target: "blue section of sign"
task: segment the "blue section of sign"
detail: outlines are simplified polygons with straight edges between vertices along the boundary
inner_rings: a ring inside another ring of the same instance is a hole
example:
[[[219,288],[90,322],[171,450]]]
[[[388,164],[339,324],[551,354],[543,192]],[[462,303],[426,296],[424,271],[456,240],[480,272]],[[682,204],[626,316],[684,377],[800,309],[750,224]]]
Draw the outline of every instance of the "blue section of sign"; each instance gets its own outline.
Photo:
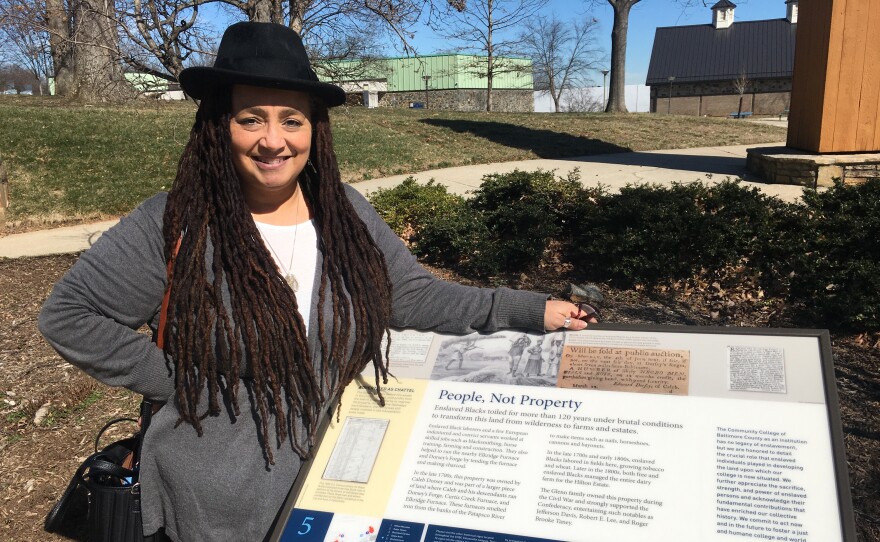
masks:
[[[402,521],[383,519],[378,534],[376,542],[420,542],[422,534],[424,530],[425,524]]]
[[[315,511],[300,509],[294,509],[288,518],[288,521],[280,538],[280,542],[323,542],[328,531],[333,515],[332,513]]]
[[[448,527],[433,525],[429,525],[427,531],[425,542],[564,542],[555,540],[489,532],[476,530]]]

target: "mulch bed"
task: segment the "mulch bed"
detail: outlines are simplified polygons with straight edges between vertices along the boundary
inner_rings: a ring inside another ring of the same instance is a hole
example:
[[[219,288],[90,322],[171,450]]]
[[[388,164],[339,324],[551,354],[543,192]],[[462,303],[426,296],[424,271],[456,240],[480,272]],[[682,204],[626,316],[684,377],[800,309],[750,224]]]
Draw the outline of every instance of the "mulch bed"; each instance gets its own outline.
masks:
[[[0,534],[0,540],[31,541],[62,540],[42,532],[42,521],[80,462],[90,453],[96,432],[106,419],[136,413],[137,398],[128,392],[99,384],[62,361],[41,337],[35,325],[39,308],[54,284],[76,259],[75,254],[11,260],[0,259],[0,409]],[[862,542],[880,542],[880,339],[880,335],[833,334],[833,352],[857,530]],[[786,327],[783,309],[749,287],[702,283],[696,280],[672,286],[665,291],[617,290],[600,284],[605,297],[601,309],[604,322]],[[541,271],[542,280],[523,275],[513,280],[513,286],[550,292],[562,296],[568,284],[566,276]],[[444,278],[470,282],[448,271],[431,269]],[[40,409],[47,415],[38,426],[32,422]]]

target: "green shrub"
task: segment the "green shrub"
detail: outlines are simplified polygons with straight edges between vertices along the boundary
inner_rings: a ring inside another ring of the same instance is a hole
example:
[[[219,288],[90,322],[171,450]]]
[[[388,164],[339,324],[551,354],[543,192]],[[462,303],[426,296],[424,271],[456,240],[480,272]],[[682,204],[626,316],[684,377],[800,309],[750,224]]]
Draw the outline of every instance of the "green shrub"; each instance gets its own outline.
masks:
[[[426,221],[448,214],[461,205],[463,201],[462,197],[454,194],[450,194],[444,185],[436,184],[433,179],[426,184],[418,184],[413,177],[409,177],[400,184],[390,189],[380,189],[368,197],[370,201],[380,215],[399,236],[407,237],[419,231]]]
[[[486,250],[488,234],[481,216],[470,207],[466,201],[442,214],[437,214],[424,221],[421,228],[413,235],[411,248],[414,254],[429,262],[467,272],[478,273],[486,267],[484,262],[492,258],[486,256]]]
[[[803,250],[793,261],[793,275],[790,282],[789,301],[805,308],[802,321],[833,328],[841,327],[868,330],[880,330],[880,179],[874,179],[861,185],[847,186],[839,182],[825,192],[807,192],[804,197],[806,213],[809,219],[809,234],[804,236]]]
[[[704,269],[711,271],[718,270],[747,256],[759,242],[770,222],[767,211],[766,198],[758,190],[742,187],[738,182],[726,181],[714,186],[706,186],[701,183],[675,184],[670,187],[645,185],[627,186],[619,194],[600,197],[591,213],[585,213],[581,228],[571,241],[568,257],[576,267],[596,280],[611,280],[627,286],[637,284],[652,285],[666,281],[687,278]]]
[[[578,273],[592,280],[610,280],[625,286],[639,284],[647,286],[735,269],[756,279],[768,295],[785,298],[789,306],[804,309],[795,314],[797,325],[880,330],[880,179],[852,187],[838,183],[826,192],[807,191],[802,204],[788,204],[730,180],[709,187],[700,183],[665,186],[627,186],[618,194],[581,188],[577,173],[561,179],[546,171],[517,172],[487,176],[470,201],[448,194],[444,187],[430,183],[422,187],[409,179],[397,188],[373,195],[373,203],[399,234],[407,231],[413,252],[430,262],[481,276],[531,271],[541,262],[549,245],[562,252],[552,255],[573,264]]]
[[[693,243],[699,247],[695,267],[701,267],[712,273],[718,272],[728,266],[743,261],[752,261],[755,257],[766,245],[767,239],[772,238],[778,223],[778,214],[786,212],[792,205],[765,195],[755,187],[744,187],[737,181],[726,180],[716,185],[700,188],[698,198],[696,202],[700,213],[698,239]]]
[[[419,184],[410,176],[395,188],[381,189],[370,196],[370,201],[377,211],[395,232],[409,243],[411,251],[428,262],[453,267],[461,267],[474,259],[475,244],[485,238],[482,225],[461,196],[450,194],[444,185],[437,184],[432,180],[425,184]]]
[[[758,279],[758,284],[769,297],[787,297],[797,261],[804,253],[808,237],[813,234],[813,225],[804,205],[784,202],[774,198],[767,199],[769,222],[766,227],[766,232],[757,241],[750,254],[748,265]]]
[[[572,214],[572,203],[587,196],[587,191],[581,187],[577,170],[564,177],[556,177],[553,171],[538,170],[530,172],[516,170],[506,174],[494,174],[485,176],[480,187],[466,204],[479,216],[486,234],[479,244],[481,258],[473,262],[472,269],[482,274],[515,273],[532,270],[539,264],[550,241],[556,239],[576,221]]]
[[[676,185],[670,188],[642,185],[624,187],[618,195],[601,199],[596,212],[585,223],[573,251],[569,256],[576,267],[586,272],[588,276],[599,279],[609,279],[622,284],[652,284],[658,281],[691,274],[694,260],[692,242],[699,230],[697,225],[698,211],[695,202],[697,185]]]

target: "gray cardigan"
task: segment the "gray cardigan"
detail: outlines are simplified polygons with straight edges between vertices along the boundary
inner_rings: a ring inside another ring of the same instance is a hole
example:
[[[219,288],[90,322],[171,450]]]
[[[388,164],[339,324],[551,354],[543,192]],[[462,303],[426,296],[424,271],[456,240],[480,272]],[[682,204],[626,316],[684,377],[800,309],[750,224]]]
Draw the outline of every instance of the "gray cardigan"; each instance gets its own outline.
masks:
[[[155,415],[144,442],[141,463],[142,502],[144,533],[151,534],[163,526],[172,540],[261,540],[267,533],[302,463],[287,442],[277,442],[272,429],[270,436],[276,465],[268,466],[259,440],[246,380],[239,395],[242,416],[235,418],[228,407],[221,415],[204,419],[202,438],[189,425],[174,426],[179,415],[173,403],[174,381],[172,370],[150,336],[136,330],[147,323],[155,333],[166,280],[162,222],[167,193],[149,199],[102,236],[77,262],[55,287],[40,313],[40,330],[61,356],[97,379],[112,386],[122,386],[156,401],[171,401]],[[425,270],[361,195],[347,185],[347,194],[386,259],[392,284],[392,326],[452,333],[518,328],[542,331],[546,295],[503,288],[479,289],[440,281]],[[309,343],[313,358],[319,355],[316,284],[309,327]]]

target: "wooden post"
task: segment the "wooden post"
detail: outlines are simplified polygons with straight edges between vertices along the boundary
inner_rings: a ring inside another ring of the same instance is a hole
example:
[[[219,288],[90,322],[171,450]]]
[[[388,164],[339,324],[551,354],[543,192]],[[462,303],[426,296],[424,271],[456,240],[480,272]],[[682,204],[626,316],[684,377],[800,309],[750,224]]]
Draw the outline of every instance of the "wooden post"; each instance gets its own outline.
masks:
[[[880,64],[877,60],[877,53],[880,49],[880,0],[800,0],[787,145],[791,147],[818,153],[867,152],[880,152]]]

